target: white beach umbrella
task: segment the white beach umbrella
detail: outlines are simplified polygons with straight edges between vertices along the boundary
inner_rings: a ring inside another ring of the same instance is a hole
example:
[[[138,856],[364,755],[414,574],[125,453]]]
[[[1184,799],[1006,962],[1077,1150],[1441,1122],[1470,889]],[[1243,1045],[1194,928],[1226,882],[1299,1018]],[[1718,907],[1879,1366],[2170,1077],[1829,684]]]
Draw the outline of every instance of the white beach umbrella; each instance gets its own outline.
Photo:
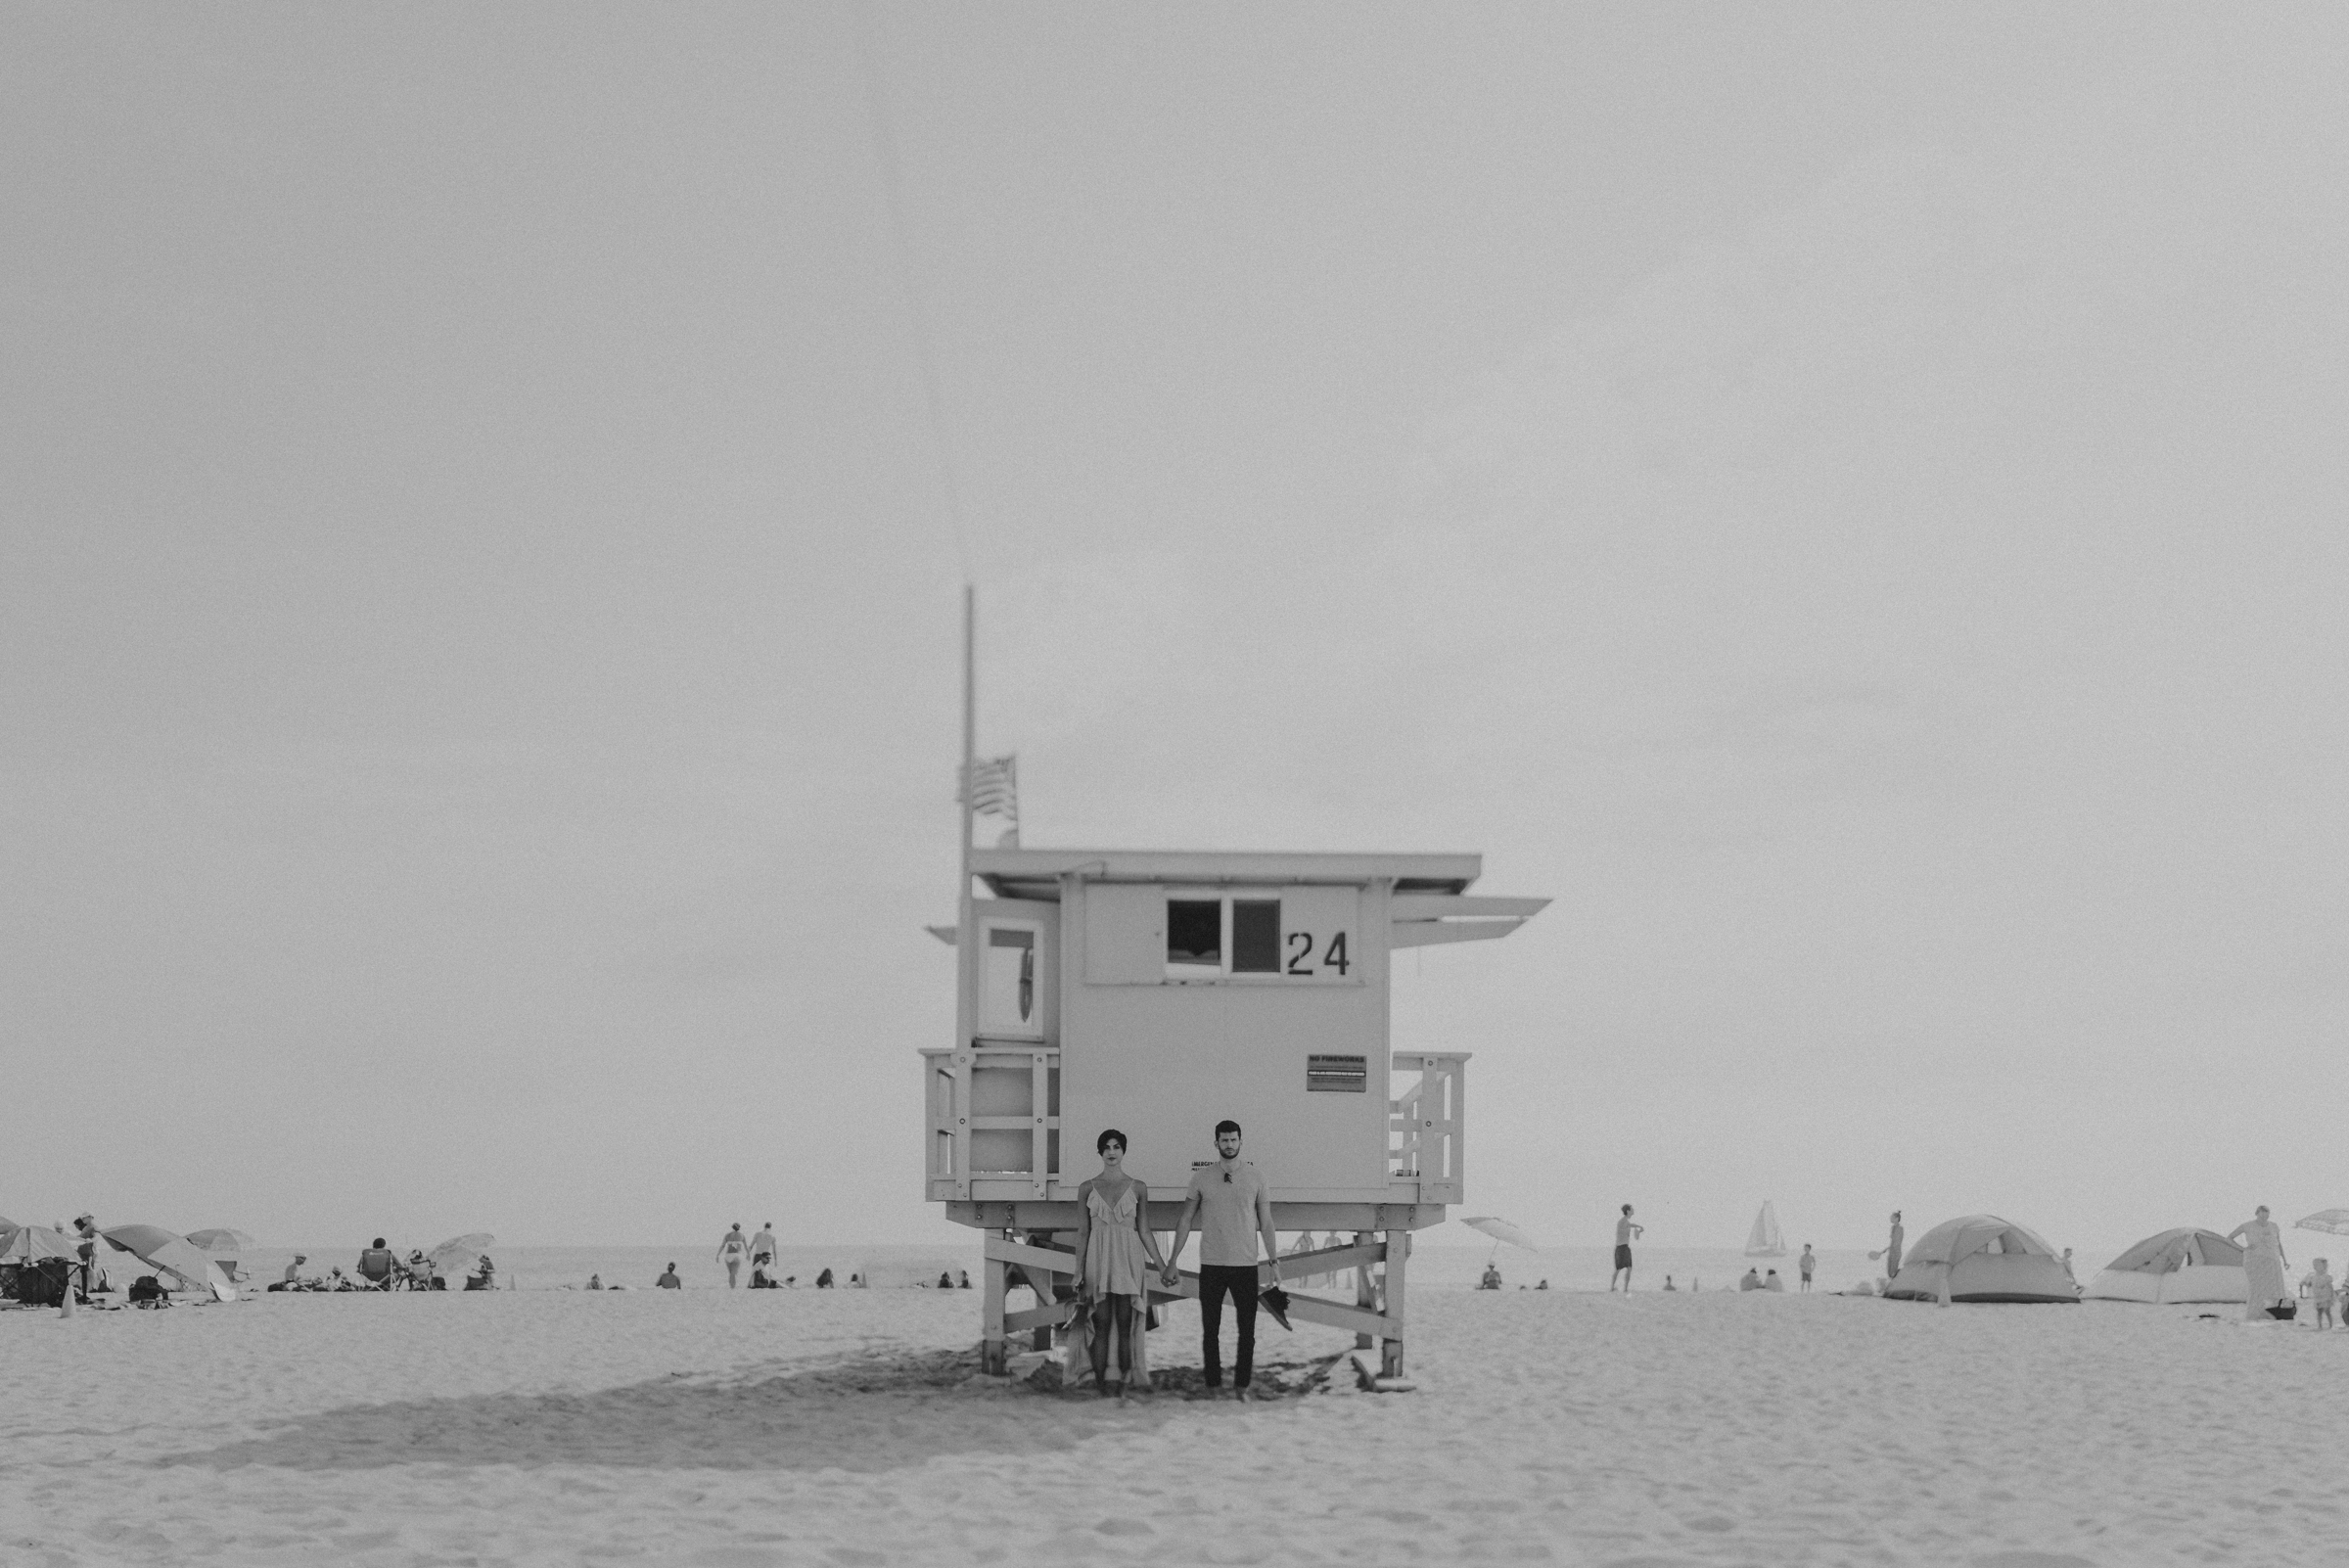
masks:
[[[26,1225],[15,1227],[0,1239],[0,1262],[23,1264],[50,1257],[78,1262],[76,1241],[49,1227]]]
[[[1462,1222],[1495,1240],[1495,1256],[1500,1243],[1531,1251],[1540,1251],[1540,1245],[1516,1224],[1496,1217],[1464,1217]]]
[[[427,1253],[427,1257],[444,1275],[460,1265],[469,1267],[482,1252],[495,1242],[492,1233],[481,1232],[464,1234],[443,1242]]]
[[[216,1255],[237,1256],[245,1249],[255,1246],[254,1238],[243,1231],[231,1228],[207,1228],[189,1233],[185,1239],[206,1252]]]
[[[207,1254],[184,1237],[158,1226],[133,1224],[109,1228],[101,1232],[108,1241],[162,1271],[174,1275],[189,1289],[208,1290],[220,1302],[236,1300],[236,1291]]]
[[[2333,1234],[2349,1235],[2349,1208],[2334,1208],[2322,1211],[2296,1222],[2294,1228]]]

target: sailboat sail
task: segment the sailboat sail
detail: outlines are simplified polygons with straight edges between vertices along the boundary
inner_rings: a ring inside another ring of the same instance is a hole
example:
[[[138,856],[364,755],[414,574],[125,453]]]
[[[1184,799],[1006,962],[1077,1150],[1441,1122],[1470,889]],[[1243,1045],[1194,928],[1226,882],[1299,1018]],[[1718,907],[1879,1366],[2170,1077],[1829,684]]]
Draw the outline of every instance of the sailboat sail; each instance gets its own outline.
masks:
[[[1784,1257],[1786,1252],[1773,1202],[1765,1201],[1757,1216],[1744,1250],[1744,1255],[1751,1257]]]

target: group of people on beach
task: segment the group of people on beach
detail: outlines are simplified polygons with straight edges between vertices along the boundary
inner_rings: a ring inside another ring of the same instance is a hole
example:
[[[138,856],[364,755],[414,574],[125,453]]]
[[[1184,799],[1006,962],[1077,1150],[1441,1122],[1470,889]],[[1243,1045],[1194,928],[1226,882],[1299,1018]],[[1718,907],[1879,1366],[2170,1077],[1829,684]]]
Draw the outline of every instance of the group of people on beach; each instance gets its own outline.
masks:
[[[717,1246],[716,1259],[726,1268],[728,1289],[738,1288],[743,1267],[747,1261],[751,1270],[750,1289],[779,1289],[786,1283],[774,1275],[778,1244],[771,1219],[754,1236],[745,1237],[741,1222],[735,1222]],[[675,1265],[670,1263],[668,1273],[673,1276]],[[661,1288],[678,1288],[664,1284]]]
[[[415,1249],[402,1261],[380,1235],[359,1253],[349,1276],[337,1265],[323,1276],[303,1273],[308,1255],[298,1252],[279,1279],[266,1286],[268,1292],[329,1292],[416,1290],[444,1291],[451,1288],[438,1259]],[[485,1252],[478,1257],[473,1270],[462,1277],[464,1291],[496,1289],[496,1265]]]

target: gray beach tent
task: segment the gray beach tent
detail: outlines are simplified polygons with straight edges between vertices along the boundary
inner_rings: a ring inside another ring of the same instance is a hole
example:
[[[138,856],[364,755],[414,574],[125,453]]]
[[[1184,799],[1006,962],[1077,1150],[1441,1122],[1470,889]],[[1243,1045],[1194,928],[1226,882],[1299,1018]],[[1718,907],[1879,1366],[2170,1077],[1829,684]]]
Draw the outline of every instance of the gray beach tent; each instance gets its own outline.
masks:
[[[2186,1227],[2167,1230],[2142,1240],[2119,1256],[2092,1280],[2085,1294],[2090,1298],[2159,1304],[2245,1303],[2248,1288],[2241,1248],[2212,1230]]]
[[[1884,1296],[1893,1299],[1992,1303],[2078,1303],[2079,1289],[2053,1250],[2036,1233],[1995,1216],[1973,1215],[1947,1222],[1928,1231],[1906,1256],[1900,1273],[1885,1287]]]

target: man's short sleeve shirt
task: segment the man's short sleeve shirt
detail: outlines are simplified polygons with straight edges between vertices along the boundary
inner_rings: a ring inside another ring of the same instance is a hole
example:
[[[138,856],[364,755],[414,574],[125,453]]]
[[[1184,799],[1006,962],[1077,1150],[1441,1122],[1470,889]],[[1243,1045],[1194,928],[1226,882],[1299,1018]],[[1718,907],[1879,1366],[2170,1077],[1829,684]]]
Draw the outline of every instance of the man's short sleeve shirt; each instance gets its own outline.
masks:
[[[1243,1161],[1227,1172],[1220,1161],[1193,1172],[1189,1191],[1198,1198],[1201,1222],[1201,1263],[1210,1267],[1251,1267],[1258,1261],[1257,1199],[1266,1186],[1255,1167]]]

